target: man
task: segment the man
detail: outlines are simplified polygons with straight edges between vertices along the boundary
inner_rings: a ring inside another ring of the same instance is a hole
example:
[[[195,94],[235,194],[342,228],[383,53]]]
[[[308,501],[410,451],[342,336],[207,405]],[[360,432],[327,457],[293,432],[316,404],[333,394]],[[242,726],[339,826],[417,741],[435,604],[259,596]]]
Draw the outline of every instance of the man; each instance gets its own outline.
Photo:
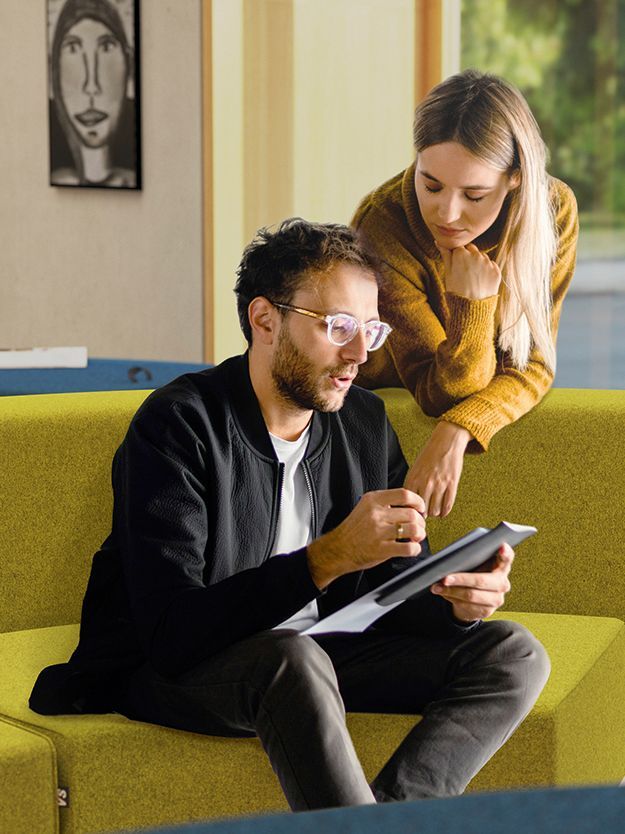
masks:
[[[236,287],[239,314],[250,351],[201,373],[185,375],[150,395],[135,417],[113,463],[113,531],[95,557],[83,609],[80,642],[69,664],[44,670],[31,697],[32,708],[47,712],[117,710],[132,718],[214,735],[258,735],[293,810],[458,794],[511,733],[532,706],[548,675],[548,661],[540,644],[522,627],[501,621],[480,622],[504,601],[513,552],[505,545],[491,572],[449,576],[429,592],[396,608],[365,633],[304,635],[302,629],[405,568],[418,557],[425,534],[422,498],[401,486],[408,468],[379,398],[352,385],[360,364],[383,342],[390,328],[378,321],[376,268],[349,228],[290,220],[273,233],[263,230],[243,255]],[[346,729],[345,711],[421,713],[423,717],[369,787]]]

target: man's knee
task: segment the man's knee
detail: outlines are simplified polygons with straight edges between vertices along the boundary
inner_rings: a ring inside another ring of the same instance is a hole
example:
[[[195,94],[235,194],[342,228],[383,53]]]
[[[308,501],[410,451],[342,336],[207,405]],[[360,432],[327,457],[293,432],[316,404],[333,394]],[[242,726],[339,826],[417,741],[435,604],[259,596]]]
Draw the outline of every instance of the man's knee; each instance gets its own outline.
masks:
[[[304,689],[313,694],[327,689],[338,690],[338,685],[333,665],[325,651],[310,637],[289,629],[279,629],[259,635],[258,649],[259,669],[264,679],[265,688],[272,686],[286,687],[292,689]]]
[[[496,678],[507,680],[507,687],[511,693],[516,692],[521,701],[526,701],[530,704],[535,701],[548,679],[551,667],[548,655],[544,647],[528,629],[516,622],[504,620],[492,620],[481,624],[475,636],[479,635],[480,653],[480,662],[497,671]]]

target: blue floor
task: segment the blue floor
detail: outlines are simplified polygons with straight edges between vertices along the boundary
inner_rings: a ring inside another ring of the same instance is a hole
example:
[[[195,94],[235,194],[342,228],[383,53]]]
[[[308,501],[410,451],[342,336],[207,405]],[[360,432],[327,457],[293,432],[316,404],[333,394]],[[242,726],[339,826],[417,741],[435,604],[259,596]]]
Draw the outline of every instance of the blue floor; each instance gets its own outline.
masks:
[[[564,301],[558,335],[557,350],[557,370],[554,386],[559,387],[625,389],[625,293],[606,293],[602,294],[582,293],[568,295]]]

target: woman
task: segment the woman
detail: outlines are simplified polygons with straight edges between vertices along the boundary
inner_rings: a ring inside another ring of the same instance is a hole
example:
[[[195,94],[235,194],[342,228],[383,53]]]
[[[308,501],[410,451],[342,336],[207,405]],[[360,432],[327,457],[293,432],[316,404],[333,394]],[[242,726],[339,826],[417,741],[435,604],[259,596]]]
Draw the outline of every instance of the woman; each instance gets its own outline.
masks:
[[[520,92],[501,78],[469,70],[451,77],[434,88],[416,110],[414,125],[415,162],[406,171],[379,187],[361,202],[353,222],[382,261],[384,273],[379,302],[381,317],[394,328],[385,346],[362,367],[357,380],[368,387],[405,386],[426,414],[440,419],[410,470],[405,485],[423,495],[430,516],[446,516],[454,504],[466,449],[486,450],[495,433],[530,410],[543,397],[553,381],[556,361],[555,340],[562,302],[574,271],[578,227],[576,201],[570,188],[546,173],[546,150],[534,117]]]
[[[51,127],[51,183],[57,185],[87,185],[135,188],[137,184],[136,171],[128,167],[116,166],[115,140],[125,139],[126,155],[133,160],[135,146],[134,107],[130,99],[134,97],[132,52],[118,10],[107,0],[67,0],[59,16],[52,45],[50,61],[51,85],[55,115],[69,146],[73,165],[62,166],[57,164],[58,138]]]

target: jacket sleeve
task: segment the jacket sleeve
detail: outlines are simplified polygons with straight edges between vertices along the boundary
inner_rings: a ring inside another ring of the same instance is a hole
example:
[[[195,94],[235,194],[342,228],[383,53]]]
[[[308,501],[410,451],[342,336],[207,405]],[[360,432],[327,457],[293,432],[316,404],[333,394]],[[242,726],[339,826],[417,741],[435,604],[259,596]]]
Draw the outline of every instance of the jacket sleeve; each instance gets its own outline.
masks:
[[[233,643],[259,631],[275,626],[320,594],[309,574],[305,548],[269,559],[256,568],[241,571],[207,587],[203,579],[206,560],[221,558],[220,554],[207,552],[207,542],[216,540],[208,528],[214,521],[210,484],[215,478],[205,441],[206,431],[197,410],[188,406],[157,402],[155,407],[138,413],[117,455],[114,470],[114,530],[120,546],[130,604],[144,651],[158,672],[168,675],[178,674]]]
[[[395,488],[402,487],[408,470],[408,465],[404,456],[396,433],[387,416],[385,416],[385,425],[387,440],[387,457],[388,465],[387,488],[391,489]]]

